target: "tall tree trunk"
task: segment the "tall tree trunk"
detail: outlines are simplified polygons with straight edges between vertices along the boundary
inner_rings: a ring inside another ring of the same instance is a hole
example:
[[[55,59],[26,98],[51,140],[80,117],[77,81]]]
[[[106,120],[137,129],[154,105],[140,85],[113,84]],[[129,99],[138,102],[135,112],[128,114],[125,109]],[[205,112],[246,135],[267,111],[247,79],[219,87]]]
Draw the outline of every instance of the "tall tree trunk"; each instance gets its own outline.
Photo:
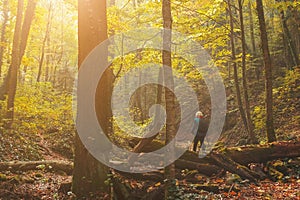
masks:
[[[234,78],[236,93],[237,101],[241,117],[245,128],[247,132],[249,132],[248,127],[247,120],[243,106],[242,101],[239,83],[238,72],[236,61],[235,45],[234,38],[234,30],[233,17],[230,0],[227,1],[229,14],[230,26],[230,32],[231,52],[231,56],[234,74]]]
[[[171,68],[172,66],[171,54],[172,26],[171,4],[171,0],[163,0],[162,4],[163,26],[164,29],[163,34],[163,41],[162,62],[163,66],[167,66]],[[167,115],[166,124],[166,139],[165,141],[167,145],[175,136],[175,105],[175,101],[173,92],[167,88],[165,91],[166,111]],[[172,198],[173,194],[172,189],[175,185],[174,183],[175,175],[175,163],[173,163],[166,167],[165,168],[165,180],[166,178],[165,187],[165,200]],[[174,81],[173,77],[172,70],[168,70],[164,69],[164,74],[163,72],[164,80],[165,84],[169,86],[171,90],[174,89]],[[170,153],[173,154],[175,149],[176,148],[172,145],[169,150]],[[170,158],[172,159],[172,155]]]
[[[45,55],[45,51],[46,43],[48,39],[50,32],[50,27],[52,11],[52,3],[50,0],[50,5],[49,5],[47,21],[46,29],[45,34],[42,45],[40,61],[39,60],[39,65],[37,78],[37,82],[40,82],[40,80],[42,73],[42,68],[44,60]]]
[[[247,121],[249,135],[252,142],[253,143],[257,143],[257,139],[254,133],[254,128],[253,123],[251,117],[250,111],[250,107],[248,93],[247,73],[246,70],[246,40],[245,35],[244,20],[243,15],[242,0],[238,0],[238,6],[241,30],[242,50],[242,81],[244,94],[245,110]]]
[[[257,53],[256,52],[256,48],[254,32],[254,25],[252,9],[251,1],[249,1],[248,4],[249,16],[250,34],[252,55],[253,58],[250,59],[256,58]],[[260,77],[260,68],[257,64],[257,66],[255,66],[255,72],[257,81],[259,81]]]
[[[37,4],[37,0],[28,0],[27,6],[24,18],[24,22],[23,22],[21,35],[20,48],[20,61],[19,59],[20,63],[25,53],[26,48],[29,35],[30,29],[33,19],[35,13],[35,9]]]
[[[296,8],[290,8],[289,6],[288,10],[290,10],[291,14],[291,18],[287,24],[290,28],[292,38],[294,38],[295,45],[296,47],[296,51],[299,52],[300,52],[300,14],[299,10],[295,7]]]
[[[50,47],[51,41],[50,36],[51,38],[50,34],[51,30],[51,26],[50,25],[49,31],[49,35],[47,39],[47,45],[48,49],[47,50],[46,61],[45,76],[45,82],[48,82],[49,80],[49,75],[50,65],[49,67],[50,63],[50,51],[51,53]]]
[[[60,65],[62,70],[63,67],[62,66],[64,65],[63,61],[64,53],[64,19],[64,3],[62,0],[60,6],[62,7],[60,8],[61,14],[61,20],[60,24],[61,26],[60,33],[61,31],[60,44],[60,49],[59,56],[56,63],[55,62],[54,66],[51,71],[52,71],[51,76],[51,80],[53,87],[57,87],[55,86],[59,85],[58,80],[57,73],[59,69],[59,67]],[[89,3],[89,0],[86,2]]]
[[[285,40],[287,47],[287,52],[288,50],[290,57],[291,55],[292,60],[291,65],[292,63],[292,67],[300,65],[299,59],[295,44],[292,40],[290,31],[287,24],[287,20],[286,18],[283,9],[282,11],[281,9],[280,14],[283,30],[283,32]],[[287,60],[289,60],[288,58]]]
[[[255,37],[254,34],[254,23],[253,19],[252,8],[251,1],[249,1],[248,4],[249,13],[249,17],[250,33],[251,43],[252,49],[252,53],[254,53],[255,55],[256,51]]]
[[[9,12],[8,5],[8,0],[4,0],[3,5],[3,23],[1,29],[1,36],[0,41],[2,45],[0,47],[0,77],[2,77],[2,73],[3,59],[4,50],[5,48],[3,44],[7,43],[6,42],[6,28],[8,24],[8,16]]]
[[[272,82],[272,63],[269,50],[268,42],[268,38],[266,28],[264,13],[263,5],[262,0],[256,0],[256,2],[257,8],[256,6],[259,22],[260,33],[261,41],[261,46],[263,54],[264,59],[265,77],[265,86],[266,94],[265,98],[266,110],[266,126],[268,142],[271,142],[276,141],[276,137],[274,129],[273,118],[273,103]]]
[[[84,0],[78,0],[78,28],[79,50],[79,66],[94,47],[95,47],[103,41],[107,39],[107,29],[106,6],[106,0],[92,0],[88,1]],[[109,171],[108,167],[99,162],[93,157],[88,152],[83,145],[77,133],[76,135],[75,144],[75,154],[72,190],[78,197],[83,196],[91,192],[100,191],[109,193],[109,187],[104,183],[107,178]],[[95,105],[99,122],[105,133],[108,133],[111,127],[110,123],[111,113],[111,108],[110,103],[113,75],[111,70],[106,70],[101,79],[97,89],[97,94],[101,89],[101,93],[107,95],[100,99],[96,96],[96,102],[100,102]],[[102,58],[107,60],[107,57]]]
[[[7,121],[7,127],[10,128],[12,124],[14,111],[14,100],[16,89],[17,82],[18,62],[19,64],[20,42],[21,33],[22,17],[24,4],[24,0],[19,0],[18,3],[16,21],[14,32],[13,42],[12,53],[12,59],[9,72],[10,72],[10,77],[8,81],[9,85],[8,89],[7,110],[7,116],[6,116],[9,121]]]
[[[9,72],[10,72],[8,82],[8,89],[7,110],[7,114],[6,116],[8,120],[7,127],[11,127],[13,121],[14,111],[14,102],[17,86],[17,77],[19,68],[26,49],[27,42],[30,29],[33,18],[36,5],[36,0],[29,0],[27,4],[23,25],[22,24],[22,17],[24,2],[25,1],[21,0],[18,3],[17,19],[16,22],[13,43],[12,55],[12,59]],[[21,28],[22,25],[22,30]]]

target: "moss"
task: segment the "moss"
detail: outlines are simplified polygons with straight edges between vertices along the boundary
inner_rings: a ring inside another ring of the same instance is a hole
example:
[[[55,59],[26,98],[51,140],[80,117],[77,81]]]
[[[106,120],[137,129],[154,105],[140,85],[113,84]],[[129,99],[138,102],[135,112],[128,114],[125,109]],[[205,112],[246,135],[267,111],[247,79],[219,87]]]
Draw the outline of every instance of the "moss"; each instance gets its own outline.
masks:
[[[0,181],[6,181],[7,180],[7,176],[4,174],[0,173]]]

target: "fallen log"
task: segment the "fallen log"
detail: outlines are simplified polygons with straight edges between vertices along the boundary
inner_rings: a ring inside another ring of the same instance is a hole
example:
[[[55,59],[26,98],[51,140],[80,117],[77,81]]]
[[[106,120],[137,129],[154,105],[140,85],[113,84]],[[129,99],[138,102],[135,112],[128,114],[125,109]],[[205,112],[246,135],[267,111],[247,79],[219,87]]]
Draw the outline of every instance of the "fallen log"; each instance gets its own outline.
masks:
[[[267,177],[266,176],[262,176],[251,170],[245,166],[239,164],[235,162],[224,154],[214,152],[210,155],[211,157],[211,158],[215,160],[217,166],[219,166],[228,171],[234,174],[238,174],[241,178],[250,180],[252,182],[256,182],[258,178],[259,179],[263,179]]]
[[[33,170],[44,170],[53,172],[64,172],[68,175],[71,175],[73,170],[73,165],[71,162],[59,161],[53,161],[50,160],[46,161],[22,161],[4,162],[0,162],[0,171],[5,171],[16,172],[21,171],[21,172]]]
[[[300,157],[300,141],[290,141],[288,142],[279,142],[263,145],[256,145],[228,148],[220,151],[214,150],[218,153],[218,157],[214,152],[203,158],[199,158],[195,152],[188,151],[183,154],[175,163],[176,168],[181,169],[197,169],[202,174],[210,176],[219,173],[223,168],[233,173],[242,173],[244,175],[238,174],[242,177],[250,179],[261,179],[264,177],[255,173],[244,166],[250,163],[264,163],[271,160],[283,158],[287,158]],[[73,164],[69,162],[59,161],[16,161],[14,162],[0,162],[0,171],[9,171],[13,172],[35,170],[39,169],[39,166],[48,171],[56,171],[54,172],[63,171],[68,175],[72,175]],[[249,173],[252,177],[245,175],[245,171],[243,172],[239,171],[241,167]],[[160,144],[156,142],[156,148]]]
[[[0,162],[0,171],[7,171],[16,172],[21,171],[23,172],[33,170],[44,170],[54,172],[59,172],[63,171],[68,175],[72,175],[73,164],[68,162],[60,161],[14,161],[12,162]],[[175,163],[176,169],[184,169],[197,170],[203,174],[209,176],[213,175],[221,170],[221,168],[207,164],[201,164],[190,161],[183,160],[179,158]],[[137,179],[144,179],[156,181],[164,179],[162,178],[164,177],[154,173],[146,174],[134,174],[134,175],[130,173],[120,172],[123,175],[129,177],[133,177]]]
[[[246,146],[236,147],[225,149],[225,151],[228,157],[229,157],[233,160],[243,165],[246,165],[250,163],[263,163],[267,161],[283,158],[289,158],[300,157],[300,141],[284,141],[280,142],[275,142],[263,145],[252,145]]]
[[[175,164],[176,168],[181,169],[196,170],[200,173],[204,175],[211,176],[220,172],[223,169],[218,166],[207,163],[199,163],[187,160],[179,159],[175,161]]]
[[[300,141],[281,141],[262,145],[250,145],[235,147],[226,148],[223,150],[221,150],[221,153],[226,153],[226,156],[230,158],[234,161],[242,165],[246,165],[250,163],[263,163],[270,160],[278,159],[283,158],[287,158],[300,157]],[[181,159],[198,163],[207,164],[214,164],[215,160],[211,158],[209,154],[203,158],[199,158],[197,153],[191,151],[187,151],[179,158]],[[163,147],[164,145],[163,143],[157,140],[153,140],[152,142],[144,146],[142,152],[151,152]],[[131,142],[131,146],[135,146],[134,144],[138,143],[138,139],[134,138]]]
[[[200,164],[193,162],[180,159],[179,158],[176,162],[175,160],[175,165],[176,169],[181,170],[187,169],[190,170],[196,170],[201,174],[208,176],[211,176],[220,172],[223,169],[215,165],[207,164]],[[162,172],[160,171],[151,172],[143,173],[129,173],[127,172],[115,171],[125,177],[134,179],[139,180],[145,180],[156,181],[156,182],[164,180],[164,176]],[[179,172],[178,176],[176,175],[177,180],[178,179],[182,179],[183,177],[182,178]]]
[[[246,166],[251,163],[265,163],[268,161],[283,158],[287,158],[300,157],[300,141],[285,141],[283,142],[276,142],[268,144],[262,145],[251,145],[238,147],[234,147],[228,148],[221,150],[215,150],[204,158],[200,158],[195,152],[187,151],[175,162],[177,164],[176,167],[182,169],[197,169],[201,173],[209,176],[218,172],[223,168],[224,169],[231,172],[239,175],[243,178],[253,181],[257,179],[262,179],[266,178],[266,174],[261,174],[249,169]],[[150,152],[152,149],[155,150],[159,149],[159,145],[163,146],[163,144],[156,140],[153,140],[152,142],[144,146],[143,149],[144,152]]]

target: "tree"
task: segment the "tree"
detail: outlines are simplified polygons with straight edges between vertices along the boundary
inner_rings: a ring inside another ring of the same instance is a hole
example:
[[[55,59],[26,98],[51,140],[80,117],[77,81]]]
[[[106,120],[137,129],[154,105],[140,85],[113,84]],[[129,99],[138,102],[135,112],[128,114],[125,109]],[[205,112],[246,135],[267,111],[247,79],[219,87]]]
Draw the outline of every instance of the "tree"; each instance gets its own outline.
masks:
[[[292,58],[287,60],[291,60],[290,65],[293,66],[291,67],[300,65],[300,63],[296,47],[294,42],[292,39],[291,34],[289,28],[287,24],[287,18],[283,9],[281,10],[280,11],[280,15],[283,31],[284,42],[284,46],[287,46],[287,49],[286,47],[289,56]]]
[[[92,1],[78,0],[78,30],[79,52],[79,58],[78,62],[79,66],[94,47],[96,47],[101,42],[107,39],[107,29],[106,6],[106,0],[90,0]],[[75,142],[75,152],[74,167],[72,187],[72,191],[78,196],[83,196],[91,192],[100,191],[109,193],[109,187],[105,183],[105,181],[109,172],[109,168],[101,163],[100,163],[93,157],[89,153],[82,143],[77,133],[76,135]],[[96,109],[99,123],[106,134],[109,132],[111,127],[110,121],[111,117],[111,107],[110,105],[111,91],[113,76],[111,69],[105,71],[97,88],[96,99]],[[104,98],[99,99],[98,95],[100,90],[102,94],[106,94]]]
[[[266,115],[266,124],[267,136],[268,142],[271,142],[276,141],[276,137],[274,129],[273,118],[273,94],[272,90],[273,86],[272,69],[272,63],[269,49],[267,32],[264,14],[264,10],[262,0],[256,0],[256,8],[259,21],[260,34],[261,42],[261,46],[263,54],[264,65],[265,75],[265,88],[266,96],[265,94]]]
[[[246,68],[246,44],[245,29],[244,24],[243,9],[242,0],[238,0],[238,7],[240,23],[241,28],[242,56],[242,80],[244,97],[245,107],[245,111],[247,122],[248,127],[247,127],[250,138],[253,143],[257,143],[257,139],[254,133],[254,129],[253,124],[251,117],[249,100],[248,89],[247,77]]]
[[[37,78],[37,82],[40,82],[41,77],[42,73],[42,68],[45,56],[45,52],[46,42],[48,41],[50,33],[51,18],[52,12],[52,2],[50,2],[48,12],[47,23],[46,28],[45,35],[43,39],[41,53],[41,55],[39,63],[38,73]],[[47,74],[46,78],[48,76],[48,72]]]
[[[234,28],[234,20],[230,0],[227,1],[228,7],[230,27],[230,35],[231,53],[231,57],[234,74],[234,81],[236,93],[236,96],[239,110],[244,126],[247,132],[249,132],[248,129],[247,118],[245,114],[245,109],[244,111],[242,100],[239,83],[238,73],[238,69],[236,61],[235,39]]]
[[[9,12],[8,5],[8,0],[5,0],[3,3],[3,23],[1,29],[1,33],[0,40],[1,44],[4,44],[6,41],[6,30],[8,23]],[[0,78],[2,75],[2,71],[3,59],[4,49],[5,51],[4,45],[1,45],[0,48]]]
[[[163,41],[162,62],[163,66],[167,66],[172,68],[171,48],[172,38],[172,25],[171,4],[171,0],[163,0],[162,5],[163,27],[164,28],[163,33]],[[166,124],[166,141],[165,139],[166,146],[175,136],[175,130],[176,132],[175,123],[175,102],[174,95],[172,91],[168,89],[165,90],[166,111],[167,115]],[[165,168],[165,177],[166,181],[165,186],[165,199],[169,199],[173,195],[172,191],[172,187],[175,187],[173,182],[175,178],[175,163],[173,163],[166,167]],[[165,84],[171,88],[169,89],[174,89],[174,82],[173,78],[172,69],[170,70],[164,69],[163,75]],[[175,147],[172,145],[169,150],[171,154],[175,153]]]
[[[32,21],[33,21],[34,13],[36,6],[37,1],[35,0],[29,0],[27,4],[27,8],[26,9],[24,18],[23,25],[22,24],[22,19],[20,19],[21,21],[18,22],[19,26],[17,30],[15,26],[14,37],[20,38],[16,41],[15,46],[16,44],[15,48],[19,48],[14,50],[12,48],[12,53],[11,62],[9,69],[0,88],[0,100],[4,100],[6,94],[7,96],[9,88],[9,85],[11,89],[15,86],[11,84],[16,84],[16,82],[9,83],[9,81],[12,81],[10,77],[12,73],[11,70],[15,67],[16,67],[18,72],[19,68],[26,49],[27,43],[28,38]],[[18,36],[16,34],[16,30],[21,32],[22,33],[17,33],[18,35],[20,34],[22,35]],[[23,14],[23,9],[22,7],[21,18],[22,18]],[[17,59],[16,60],[16,56],[18,55]],[[14,47],[14,43],[13,41],[13,45]]]
[[[14,32],[13,44],[12,51],[12,60],[9,71],[10,77],[8,80],[8,90],[7,111],[7,117],[9,120],[7,123],[7,127],[11,127],[13,119],[14,99],[15,94],[16,90],[17,74],[19,59],[20,48],[19,43],[21,35],[21,27],[22,19],[23,7],[24,1],[22,0],[18,2],[17,13],[16,22]]]
[[[14,113],[14,102],[17,86],[17,77],[19,68],[21,64],[21,61],[24,55],[27,43],[29,33],[34,14],[34,12],[36,5],[36,0],[28,0],[27,7],[25,13],[23,25],[22,24],[22,19],[23,7],[24,1],[22,0],[18,2],[18,7],[17,16],[14,35],[12,53],[12,59],[11,63],[7,77],[7,88],[8,92],[7,107],[7,114],[6,116],[8,120],[7,127],[11,127],[13,121]]]
[[[251,1],[248,2],[249,18],[249,23],[250,33],[251,47],[251,51],[252,55],[251,59],[253,60],[253,56],[255,59],[256,55],[256,46],[254,32],[254,26],[253,17]],[[260,75],[260,68],[261,67],[257,66],[255,68],[256,77],[257,81],[259,81]]]

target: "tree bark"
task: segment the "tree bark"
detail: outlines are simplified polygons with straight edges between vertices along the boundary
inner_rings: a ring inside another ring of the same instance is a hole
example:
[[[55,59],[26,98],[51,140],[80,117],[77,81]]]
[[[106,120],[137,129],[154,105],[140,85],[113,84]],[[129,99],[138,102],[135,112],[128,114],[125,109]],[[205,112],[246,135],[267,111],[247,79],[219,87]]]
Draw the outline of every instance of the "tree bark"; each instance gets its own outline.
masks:
[[[266,28],[264,13],[263,5],[262,0],[256,0],[256,4],[257,6],[256,8],[258,16],[259,22],[260,33],[261,41],[261,48],[262,48],[265,72],[265,88],[266,94],[265,98],[266,112],[266,124],[267,136],[268,142],[271,142],[276,141],[276,137],[274,129],[273,118],[273,94],[272,90],[273,86],[272,80],[273,82],[272,71],[272,62],[269,49],[268,42],[268,38]]]
[[[49,81],[49,75],[50,65],[49,67],[50,63],[50,55],[49,55],[51,52],[50,48],[51,40],[50,35],[51,29],[51,25],[50,23],[49,31],[49,35],[47,39],[47,43],[46,41],[48,47],[47,51],[46,60],[45,77],[44,81],[47,82]],[[52,19],[52,16],[51,17]]]
[[[283,32],[285,40],[287,46],[287,50],[292,59],[292,67],[300,65],[300,63],[298,55],[295,44],[292,40],[290,31],[287,24],[287,20],[286,18],[283,10],[280,11],[280,16],[282,24]],[[289,60],[288,58],[287,60]]]
[[[175,106],[174,95],[172,91],[170,91],[174,89],[174,81],[173,76],[172,69],[170,70],[164,69],[163,75],[165,84],[169,86],[171,90],[165,90],[166,111],[167,115],[166,124],[166,141],[165,139],[166,146],[175,136]],[[162,62],[163,66],[172,68],[171,50],[172,34],[171,29],[172,31],[172,25],[171,4],[171,0],[163,0],[162,3],[163,29],[164,27],[163,34],[163,41]],[[165,172],[164,170],[166,180],[165,185],[165,200],[172,198],[174,194],[173,195],[172,189],[175,185],[174,186],[175,172],[175,162],[165,167]],[[172,144],[168,150],[171,154],[170,160],[174,160],[172,155],[175,153],[175,146]]]
[[[251,45],[252,49],[252,53],[255,54],[256,52],[255,36],[254,35],[254,24],[253,19],[252,8],[251,1],[248,2],[249,15],[249,19],[250,31]]]
[[[251,44],[252,49],[251,47],[252,54],[251,59],[253,62],[253,58],[256,58],[257,53],[254,33],[254,26],[253,17],[251,1],[248,2],[249,16],[250,33],[251,43]],[[255,72],[257,81],[261,80],[260,79],[260,70],[261,72],[259,65],[256,65],[255,68]]]
[[[26,10],[22,27],[21,37],[20,46],[20,57],[19,61],[21,62],[23,57],[25,53],[26,48],[29,35],[30,29],[34,16],[37,3],[37,0],[28,0],[27,6]]]
[[[14,112],[14,102],[17,86],[17,78],[18,72],[22,59],[24,55],[27,43],[29,33],[31,24],[33,19],[35,7],[36,7],[36,0],[29,0],[27,4],[23,25],[22,24],[22,17],[24,0],[20,0],[18,4],[17,18],[15,27],[14,40],[13,38],[12,60],[9,71],[10,73],[8,83],[8,91],[7,108],[7,112],[6,116],[8,120],[6,125],[10,128],[13,122]],[[21,28],[22,25],[22,30]]]
[[[12,51],[12,61],[10,67],[10,71],[9,69],[10,74],[8,82],[8,93],[7,108],[7,112],[6,116],[8,120],[6,125],[9,129],[10,128],[12,124],[14,111],[14,99],[16,90],[17,82],[17,76],[18,66],[20,62],[19,59],[20,59],[19,54],[20,56],[20,43],[21,33],[22,17],[24,2],[25,1],[21,0],[18,2],[17,13],[16,22],[14,32],[13,44]]]
[[[106,6],[106,0],[92,0],[88,1],[84,0],[78,0],[78,29],[79,51],[79,66],[94,47],[95,47],[103,41],[107,39],[107,29]],[[109,186],[104,183],[107,178],[107,174],[109,173],[109,168],[101,163],[100,163],[93,157],[89,153],[83,145],[77,133],[76,135],[75,144],[75,152],[74,167],[72,187],[72,191],[79,197],[83,196],[91,192],[100,191],[107,193],[109,193]],[[101,79],[97,88],[96,99],[97,104],[95,105],[99,123],[106,134],[112,126],[110,126],[111,108],[110,104],[112,81],[113,75],[111,70],[106,70]],[[100,91],[107,96],[102,95],[100,100],[98,96]],[[102,58],[107,60],[107,57]]]
[[[245,111],[247,120],[248,130],[249,135],[252,143],[256,143],[258,142],[256,137],[254,133],[254,126],[251,117],[250,111],[250,107],[248,91],[247,75],[246,62],[246,46],[245,29],[244,24],[243,9],[242,0],[238,0],[238,6],[241,30],[242,50],[242,78],[243,90],[245,106]]]

